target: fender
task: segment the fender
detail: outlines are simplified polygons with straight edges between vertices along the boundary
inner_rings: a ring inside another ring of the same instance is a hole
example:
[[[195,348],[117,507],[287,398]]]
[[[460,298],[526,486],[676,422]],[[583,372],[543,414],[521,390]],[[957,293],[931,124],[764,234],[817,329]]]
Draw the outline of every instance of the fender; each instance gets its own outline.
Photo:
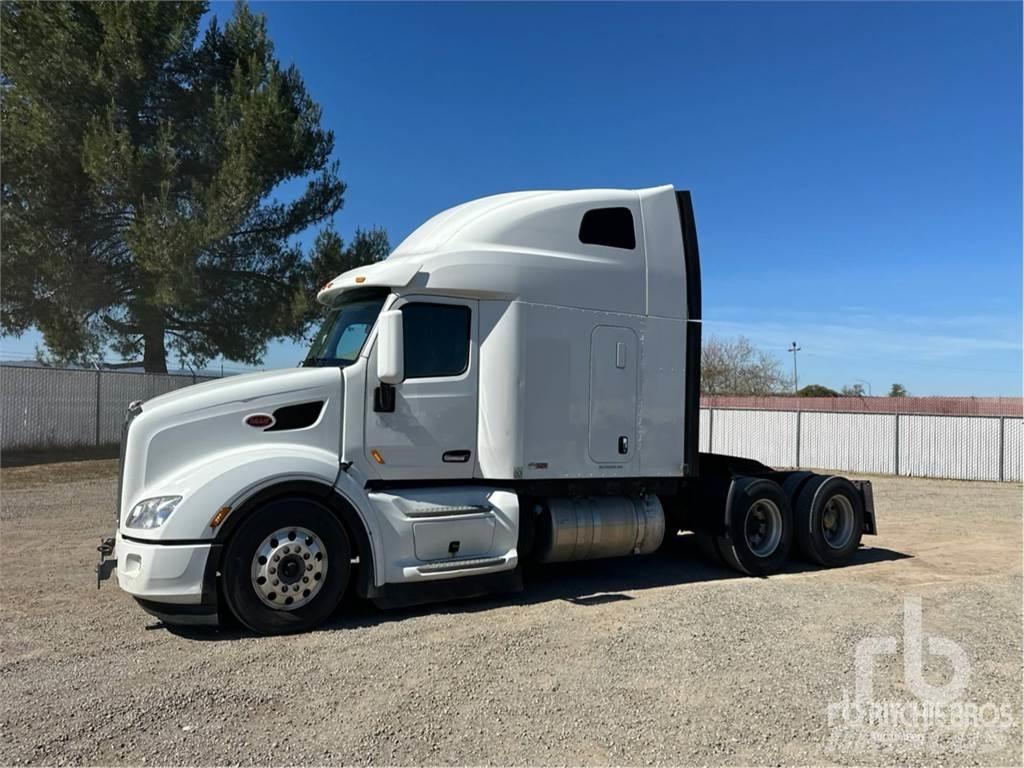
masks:
[[[374,586],[384,582],[379,572],[384,555],[375,514],[361,486],[340,467],[336,456],[326,451],[300,445],[263,445],[214,455],[184,467],[180,472],[138,492],[133,503],[142,498],[163,495],[182,495],[184,500],[161,528],[150,530],[122,529],[122,534],[136,540],[156,543],[209,542],[220,546],[230,533],[259,502],[288,491],[302,490],[304,494],[325,501],[345,521],[361,549],[359,553],[362,562],[371,562],[372,568],[359,570]],[[217,510],[226,505],[232,509],[217,530],[211,529],[210,522]]]
[[[218,528],[214,540],[219,554],[221,548],[250,514],[267,501],[286,496],[301,496],[321,502],[339,517],[354,540],[361,567],[358,569],[357,594],[361,597],[371,597],[377,583],[377,571],[381,560],[375,554],[369,527],[364,516],[355,503],[335,486],[323,482],[319,479],[280,477],[262,485],[243,500],[236,502],[231,512]]]
[[[212,541],[215,533],[209,524],[215,513],[224,506],[235,508],[260,489],[288,480],[310,480],[332,487],[338,473],[337,458],[328,452],[299,445],[273,446],[262,445],[239,449],[206,456],[182,468],[179,472],[137,490],[128,503],[133,504],[146,497],[180,495],[183,499],[164,525],[157,529],[145,530],[122,528],[122,533],[136,539],[157,543],[172,540]]]

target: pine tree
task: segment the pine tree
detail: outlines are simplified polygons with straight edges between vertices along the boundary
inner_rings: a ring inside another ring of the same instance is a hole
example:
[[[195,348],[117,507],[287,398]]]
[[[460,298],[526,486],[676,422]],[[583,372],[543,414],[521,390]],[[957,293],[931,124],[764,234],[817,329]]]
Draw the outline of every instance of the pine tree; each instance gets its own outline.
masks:
[[[263,19],[239,2],[227,23],[200,24],[208,6],[199,2],[61,3],[3,2],[2,15],[0,186],[2,190],[2,305],[0,330],[13,335],[37,326],[53,358],[65,361],[89,359],[109,347],[128,358],[142,357],[146,371],[165,371],[168,351],[197,366],[219,354],[236,361],[258,364],[272,338],[300,338],[318,312],[313,299],[317,286],[344,269],[381,258],[389,251],[383,231],[359,232],[348,249],[328,223],[342,207],[346,186],[339,176],[332,132],[321,127],[321,110],[307,92],[298,70],[278,63]],[[296,241],[300,232],[324,226],[308,254]],[[281,199],[281,185],[302,191]]]

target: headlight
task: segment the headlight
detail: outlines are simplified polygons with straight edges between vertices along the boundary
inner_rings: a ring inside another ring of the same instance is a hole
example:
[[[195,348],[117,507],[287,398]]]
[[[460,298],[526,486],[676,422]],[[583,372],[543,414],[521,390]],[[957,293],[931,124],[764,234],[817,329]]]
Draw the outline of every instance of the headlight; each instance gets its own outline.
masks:
[[[179,496],[164,496],[144,500],[133,507],[126,520],[126,526],[131,528],[150,529],[156,528],[162,525],[180,502],[183,498]]]

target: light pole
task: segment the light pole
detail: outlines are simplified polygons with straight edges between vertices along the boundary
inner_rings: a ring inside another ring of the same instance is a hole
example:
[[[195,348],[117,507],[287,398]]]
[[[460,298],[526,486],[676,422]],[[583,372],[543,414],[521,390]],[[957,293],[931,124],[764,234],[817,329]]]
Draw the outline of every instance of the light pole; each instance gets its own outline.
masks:
[[[855,379],[855,381],[862,383],[867,385],[868,395],[869,397],[872,396],[872,391],[871,384],[869,381],[862,379]]]
[[[797,342],[793,341],[791,346],[788,351],[793,354],[793,385],[794,395],[798,395],[797,357],[797,352],[800,351],[800,347],[798,347]]]

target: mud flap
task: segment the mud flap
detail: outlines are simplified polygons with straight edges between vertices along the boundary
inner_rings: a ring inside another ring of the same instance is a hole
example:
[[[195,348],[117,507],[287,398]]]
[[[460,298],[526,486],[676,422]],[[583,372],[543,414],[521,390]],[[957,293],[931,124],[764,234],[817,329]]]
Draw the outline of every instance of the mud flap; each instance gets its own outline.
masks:
[[[849,481],[856,487],[862,497],[864,509],[863,534],[877,535],[877,530],[872,486],[870,481],[853,480]]]

